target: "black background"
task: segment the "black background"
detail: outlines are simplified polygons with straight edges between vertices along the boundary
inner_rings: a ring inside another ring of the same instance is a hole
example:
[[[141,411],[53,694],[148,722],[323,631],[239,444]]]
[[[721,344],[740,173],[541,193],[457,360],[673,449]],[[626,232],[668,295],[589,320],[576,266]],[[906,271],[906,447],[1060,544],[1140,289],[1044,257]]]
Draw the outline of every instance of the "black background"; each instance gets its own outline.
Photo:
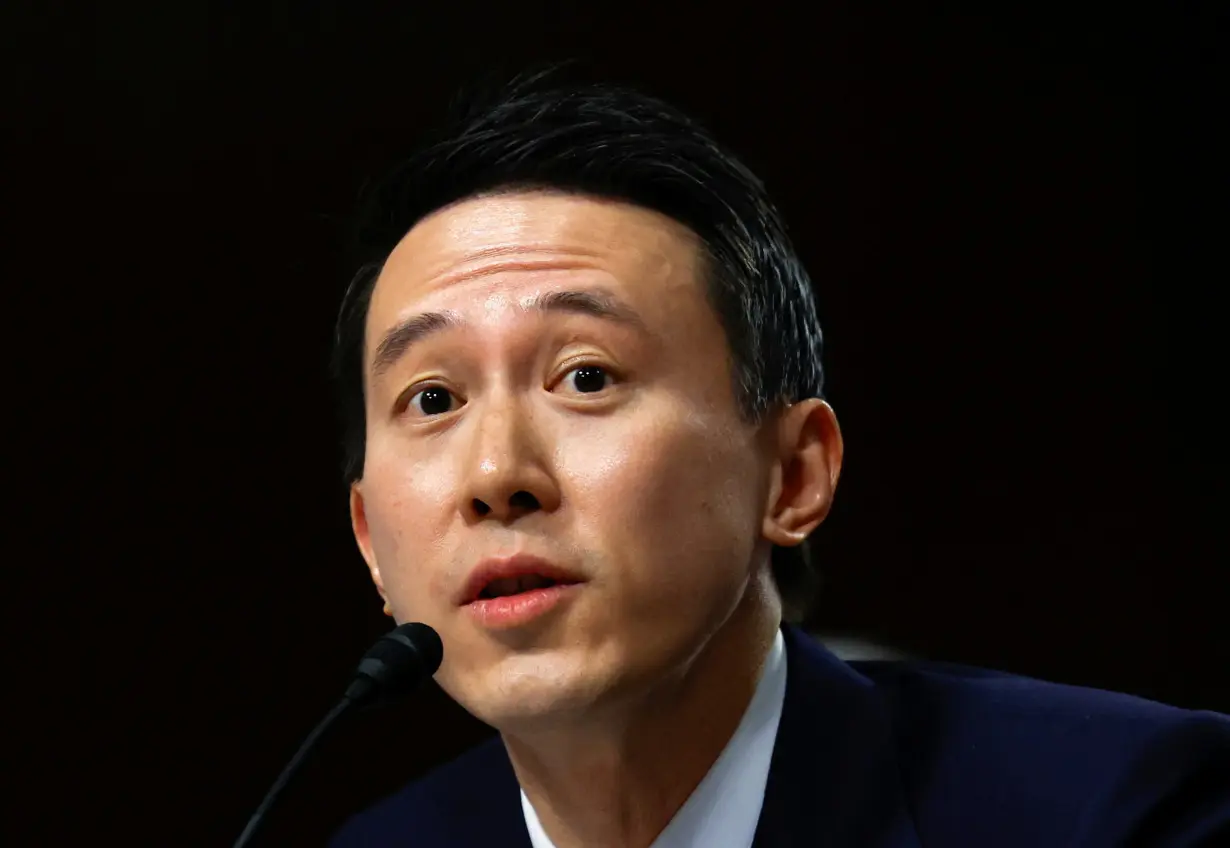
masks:
[[[1129,692],[1186,706],[1230,711],[1230,663],[1217,533],[1217,423],[1216,317],[1182,283],[1219,277],[1164,241],[1167,231],[1213,232],[1200,205],[1216,193],[1188,143],[1208,129],[1207,81],[1170,90],[1155,73],[1159,59],[1205,80],[1221,17],[1189,11],[1186,35],[1156,33],[1153,19],[1128,11],[905,4],[890,12],[852,3],[681,11],[656,4],[406,4],[395,14],[360,3],[209,4],[187,0],[157,5],[5,4],[4,207],[12,474],[6,628],[19,709],[5,767],[32,828],[19,844],[41,844],[52,832],[154,845],[227,845],[301,738],[334,700],[363,648],[388,626],[349,533],[325,365],[334,309],[350,270],[341,261],[344,225],[362,183],[412,144],[461,84],[493,67],[576,56],[692,110],[769,183],[816,284],[828,345],[829,396],[843,424],[848,456],[836,507],[815,542],[827,580],[813,627],[882,641],[928,656]],[[485,732],[433,689],[405,707],[363,717],[329,741],[276,812],[265,844],[315,844],[350,811],[458,751]],[[1141,101],[1161,93],[1168,113],[1146,118]]]

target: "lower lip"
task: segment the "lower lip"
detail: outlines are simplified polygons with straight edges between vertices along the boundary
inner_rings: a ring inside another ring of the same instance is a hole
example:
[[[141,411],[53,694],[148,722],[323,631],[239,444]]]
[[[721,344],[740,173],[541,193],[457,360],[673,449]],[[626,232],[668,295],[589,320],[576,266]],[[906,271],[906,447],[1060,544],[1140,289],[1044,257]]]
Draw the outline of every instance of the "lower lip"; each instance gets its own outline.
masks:
[[[484,627],[490,629],[508,629],[525,625],[541,617],[573,595],[581,584],[557,584],[552,586],[502,597],[477,600],[465,605],[464,609]]]

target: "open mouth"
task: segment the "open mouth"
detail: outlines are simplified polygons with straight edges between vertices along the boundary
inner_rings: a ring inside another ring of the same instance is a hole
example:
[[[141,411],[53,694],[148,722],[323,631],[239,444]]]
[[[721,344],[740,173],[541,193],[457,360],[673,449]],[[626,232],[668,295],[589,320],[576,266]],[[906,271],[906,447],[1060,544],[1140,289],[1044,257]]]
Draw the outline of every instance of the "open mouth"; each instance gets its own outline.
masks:
[[[495,579],[483,587],[475,600],[486,600],[517,595],[563,585],[572,585],[569,581],[558,580],[539,574],[526,574],[520,576]]]
[[[545,616],[551,611],[568,604],[583,581],[581,577],[551,563],[533,556],[516,556],[504,559],[491,559],[477,565],[459,601],[480,627],[493,631],[505,631],[527,626]]]

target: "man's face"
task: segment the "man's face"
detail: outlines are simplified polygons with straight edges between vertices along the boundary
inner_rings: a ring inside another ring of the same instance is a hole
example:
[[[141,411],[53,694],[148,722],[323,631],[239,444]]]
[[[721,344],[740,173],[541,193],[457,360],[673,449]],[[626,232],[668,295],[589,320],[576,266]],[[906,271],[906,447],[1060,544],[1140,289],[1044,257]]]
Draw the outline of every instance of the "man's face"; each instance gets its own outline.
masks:
[[[769,551],[761,530],[769,496],[771,455],[759,429],[740,418],[733,391],[727,341],[705,293],[697,237],[668,217],[629,204],[551,193],[523,193],[472,199],[437,212],[417,225],[393,251],[373,291],[366,331],[365,371],[367,426],[364,475],[352,492],[352,512],[360,546],[398,621],[423,621],[439,631],[445,651],[437,682],[470,712],[497,727],[533,717],[579,711],[640,690],[687,664],[734,611]],[[473,572],[483,564],[496,568],[538,562],[554,567],[555,587],[518,594],[529,583],[491,585],[484,595],[506,595],[502,601],[474,600]],[[401,327],[401,345],[382,344]]]

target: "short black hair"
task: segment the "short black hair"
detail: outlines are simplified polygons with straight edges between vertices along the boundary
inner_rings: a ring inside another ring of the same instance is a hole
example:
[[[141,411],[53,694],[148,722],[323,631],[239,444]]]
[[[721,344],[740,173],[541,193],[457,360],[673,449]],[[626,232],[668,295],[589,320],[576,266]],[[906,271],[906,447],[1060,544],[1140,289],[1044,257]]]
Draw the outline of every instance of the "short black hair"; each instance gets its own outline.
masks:
[[[368,190],[357,219],[353,245],[358,269],[344,297],[337,321],[332,369],[342,418],[345,481],[349,484],[363,477],[365,418],[363,368],[365,322],[375,282],[390,252],[419,220],[446,206],[480,194],[526,190],[552,190],[623,201],[656,211],[685,225],[699,237],[705,260],[707,293],[726,333],[737,400],[745,418],[757,422],[776,403],[823,396],[822,339],[811,283],[788,238],[783,222],[758,178],[693,119],[659,99],[625,87],[591,83],[560,83],[558,70],[529,74],[492,90],[490,94],[461,102],[456,112],[424,145]],[[789,621],[805,617],[819,583],[806,543],[796,548],[773,547],[771,568]]]

